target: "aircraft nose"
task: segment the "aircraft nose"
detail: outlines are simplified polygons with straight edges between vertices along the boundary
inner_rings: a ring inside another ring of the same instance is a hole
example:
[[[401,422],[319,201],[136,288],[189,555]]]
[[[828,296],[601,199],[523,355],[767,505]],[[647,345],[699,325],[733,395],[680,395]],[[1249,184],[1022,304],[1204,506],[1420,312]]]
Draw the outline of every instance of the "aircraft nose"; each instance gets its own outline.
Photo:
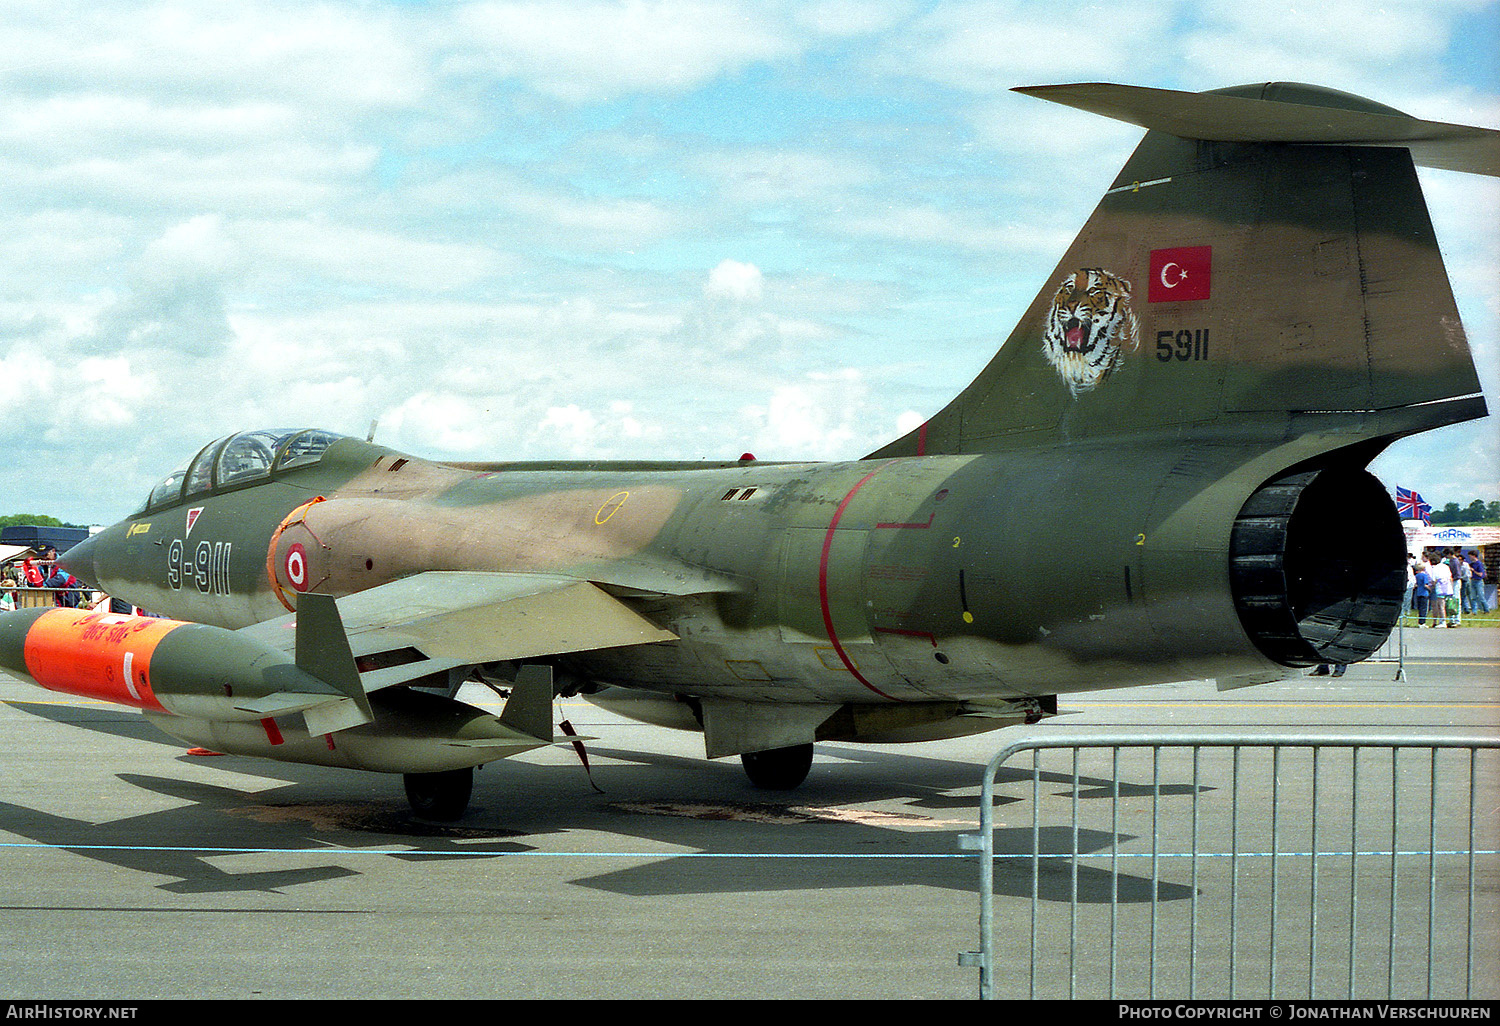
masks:
[[[97,587],[98,576],[96,568],[97,544],[95,535],[76,543],[58,557],[58,566],[65,571],[79,578],[91,587]]]

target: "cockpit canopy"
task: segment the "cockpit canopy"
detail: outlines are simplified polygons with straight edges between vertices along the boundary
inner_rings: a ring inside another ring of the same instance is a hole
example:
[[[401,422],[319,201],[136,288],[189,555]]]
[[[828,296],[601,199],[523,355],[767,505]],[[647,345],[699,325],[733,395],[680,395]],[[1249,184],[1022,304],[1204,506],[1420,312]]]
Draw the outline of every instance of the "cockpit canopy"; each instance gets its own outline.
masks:
[[[186,464],[168,476],[153,489],[140,512],[147,512],[173,505],[199,495],[238,488],[278,473],[316,462],[330,445],[344,436],[319,429],[268,429],[248,431],[217,440],[202,449]]]

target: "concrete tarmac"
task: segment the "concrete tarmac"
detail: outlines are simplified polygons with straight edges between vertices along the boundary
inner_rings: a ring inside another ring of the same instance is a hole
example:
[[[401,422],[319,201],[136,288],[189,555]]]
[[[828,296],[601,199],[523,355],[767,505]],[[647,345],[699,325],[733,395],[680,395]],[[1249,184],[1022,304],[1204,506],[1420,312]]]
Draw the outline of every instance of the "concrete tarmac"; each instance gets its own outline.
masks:
[[[133,713],[0,680],[0,992],[6,999],[577,998],[974,998],[979,975],[957,957],[978,947],[978,865],[957,838],[977,829],[980,780],[988,759],[1012,739],[1054,730],[1135,728],[1378,733],[1402,736],[1500,735],[1500,630],[1410,630],[1404,682],[1391,663],[1361,663],[1341,678],[1309,677],[1222,693],[1205,681],[1062,698],[1066,717],[964,739],[899,746],[820,745],[809,781],[789,794],[753,790],[735,760],[705,761],[700,736],[625,721],[573,699],[560,712],[589,742],[590,777],[569,746],[533,753],[480,770],[469,815],[453,826],[413,819],[397,777],[188,754]],[[1482,823],[1475,889],[1478,912],[1474,997],[1497,997],[1496,901],[1500,878],[1492,827],[1500,786],[1487,769],[1477,777]],[[1049,788],[1045,827],[1056,828],[1074,793],[1096,797],[1112,787],[1107,773],[1085,772],[1087,787]],[[1178,916],[1192,890],[1179,863],[1162,876],[1159,905]],[[1029,901],[1014,878],[997,876],[1004,923],[1018,922]],[[1032,822],[1020,773],[1007,778],[1009,828]],[[1172,794],[1194,789],[1187,766],[1173,759],[1156,783]],[[1262,805],[1272,770],[1251,769],[1240,804]],[[1121,901],[1138,933],[1142,872],[1137,863]],[[1133,796],[1152,783],[1150,772],[1132,766],[1125,784]],[[1052,880],[1041,903],[1052,913],[1070,907]],[[1138,820],[1124,831],[1139,857],[1144,830]],[[1456,882],[1442,869],[1442,892],[1464,886],[1462,865]],[[1199,847],[1228,845],[1214,825]],[[1325,961],[1339,958],[1336,927]],[[1121,974],[1145,972],[1133,955]],[[1224,800],[1227,785],[1199,785]],[[1109,838],[1087,834],[1095,851]],[[1049,938],[1047,960],[1064,941]]]

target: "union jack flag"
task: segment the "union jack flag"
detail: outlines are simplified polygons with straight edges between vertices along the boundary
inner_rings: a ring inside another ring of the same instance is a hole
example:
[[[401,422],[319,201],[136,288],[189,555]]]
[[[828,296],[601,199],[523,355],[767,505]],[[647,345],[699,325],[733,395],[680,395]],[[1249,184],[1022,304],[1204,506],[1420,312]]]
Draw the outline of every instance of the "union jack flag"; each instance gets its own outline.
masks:
[[[1395,491],[1397,508],[1402,519],[1409,520],[1420,520],[1425,524],[1431,524],[1430,518],[1432,509],[1430,504],[1426,503],[1418,493],[1398,487]]]

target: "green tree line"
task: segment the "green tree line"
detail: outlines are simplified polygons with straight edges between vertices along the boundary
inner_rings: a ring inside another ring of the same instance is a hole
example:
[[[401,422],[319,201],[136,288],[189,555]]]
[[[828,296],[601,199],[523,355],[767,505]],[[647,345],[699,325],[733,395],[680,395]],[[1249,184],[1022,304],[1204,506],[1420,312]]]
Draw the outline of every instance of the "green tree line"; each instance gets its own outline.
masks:
[[[29,525],[53,527],[66,527],[71,528],[88,526],[66,523],[52,516],[29,513],[17,513],[0,517],[0,528],[24,525]]]
[[[1431,515],[1431,523],[1435,525],[1467,525],[1500,523],[1500,501],[1485,501],[1481,499],[1474,499],[1462,508],[1458,502],[1448,502],[1439,510],[1435,510]]]

